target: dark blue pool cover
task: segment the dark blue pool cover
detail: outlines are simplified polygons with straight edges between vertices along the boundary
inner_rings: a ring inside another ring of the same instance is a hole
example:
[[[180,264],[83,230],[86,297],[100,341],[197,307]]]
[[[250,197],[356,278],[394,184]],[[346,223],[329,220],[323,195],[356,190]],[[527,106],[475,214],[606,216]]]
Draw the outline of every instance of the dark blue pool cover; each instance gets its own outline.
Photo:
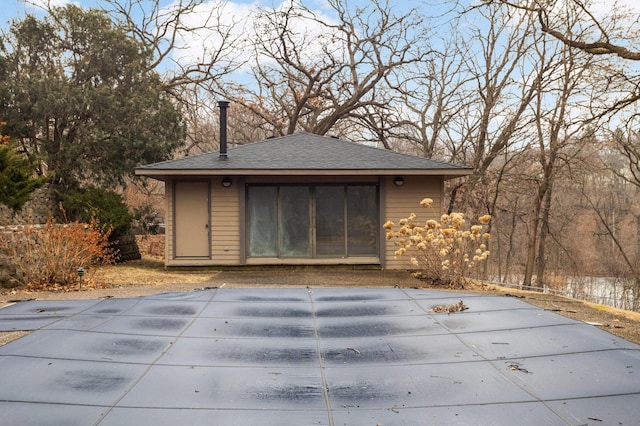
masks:
[[[141,298],[70,301],[35,301],[20,303],[0,310],[0,331],[36,330],[23,338],[0,347],[0,423],[10,425],[187,425],[451,425],[637,425],[640,421],[640,347],[595,327],[548,312],[509,297],[458,294],[412,289],[331,289],[327,288],[229,289],[164,294]],[[449,313],[433,313],[433,307],[453,304],[462,299],[468,310]]]

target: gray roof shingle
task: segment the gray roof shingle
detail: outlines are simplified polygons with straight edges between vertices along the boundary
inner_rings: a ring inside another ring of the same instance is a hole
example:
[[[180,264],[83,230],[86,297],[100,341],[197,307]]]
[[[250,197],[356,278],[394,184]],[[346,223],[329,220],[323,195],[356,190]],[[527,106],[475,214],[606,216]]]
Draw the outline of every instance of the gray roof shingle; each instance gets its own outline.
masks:
[[[137,174],[144,175],[164,171],[168,172],[175,171],[233,171],[237,172],[246,171],[275,171],[279,170],[318,171],[332,170],[337,171],[369,171],[373,170],[384,171],[438,171],[463,175],[469,174],[470,168],[429,159],[368,146],[335,138],[306,133],[294,134],[229,148],[227,159],[220,159],[217,151],[141,166],[136,169]]]

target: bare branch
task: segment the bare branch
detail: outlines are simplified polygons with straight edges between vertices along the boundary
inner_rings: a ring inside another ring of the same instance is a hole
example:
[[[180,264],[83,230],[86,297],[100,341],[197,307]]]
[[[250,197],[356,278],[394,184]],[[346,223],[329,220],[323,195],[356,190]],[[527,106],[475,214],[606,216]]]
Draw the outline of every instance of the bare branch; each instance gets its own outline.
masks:
[[[102,0],[107,6],[107,12],[136,39],[153,52],[152,59],[148,65],[148,69],[165,70],[166,75],[162,82],[164,89],[178,99],[187,100],[181,96],[181,88],[191,84],[208,89],[217,80],[239,69],[243,63],[239,56],[238,47],[242,40],[242,31],[238,29],[238,18],[225,19],[225,3],[213,3],[202,0],[181,0],[167,7],[160,7],[160,0]],[[186,39],[193,39],[190,46]],[[198,49],[194,51],[194,44],[198,44]]]
[[[397,16],[387,2],[375,1],[363,9],[350,10],[340,0],[331,0],[330,4],[334,17],[319,15],[295,1],[288,3],[286,8],[275,10],[266,9],[260,14],[255,31],[255,62],[252,68],[255,87],[243,87],[244,91],[232,93],[237,101],[268,122],[275,134],[287,134],[300,130],[320,134],[335,130],[340,120],[355,119],[367,114],[366,109],[384,105],[384,100],[374,98],[373,93],[379,95],[384,92],[375,89],[385,86],[394,71],[418,62],[426,55],[419,39],[420,18],[415,14],[408,13]]]

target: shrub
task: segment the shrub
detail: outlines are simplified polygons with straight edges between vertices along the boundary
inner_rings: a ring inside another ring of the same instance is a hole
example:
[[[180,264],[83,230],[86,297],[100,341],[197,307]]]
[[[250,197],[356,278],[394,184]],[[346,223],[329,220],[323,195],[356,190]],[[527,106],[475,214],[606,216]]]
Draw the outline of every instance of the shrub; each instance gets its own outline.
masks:
[[[10,146],[0,146],[0,202],[15,210],[20,210],[34,190],[44,184],[45,177],[33,178],[33,172],[34,168],[30,162],[19,154]]]
[[[24,284],[52,284],[67,285],[78,281],[77,271],[79,267],[87,268],[86,280],[90,281],[98,266],[112,263],[115,253],[108,240],[110,229],[104,230],[94,216],[88,223],[75,222],[64,224],[58,224],[52,216],[44,226],[26,225],[23,235],[14,237],[9,243],[3,241],[5,248],[11,255],[17,268],[22,272]]]
[[[151,204],[143,204],[138,207],[133,209],[134,211],[133,217],[137,222],[139,227],[145,235],[148,234],[159,234],[160,224],[157,213]]]
[[[486,259],[490,255],[485,243],[491,236],[483,231],[484,226],[490,221],[491,215],[486,215],[479,218],[479,223],[469,227],[463,213],[454,213],[442,215],[439,220],[430,219],[423,223],[416,222],[417,216],[413,213],[399,221],[397,226],[393,221],[387,221],[383,226],[387,231],[386,236],[388,240],[395,240],[395,244],[398,248],[395,252],[396,257],[409,256],[412,265],[420,269],[424,278],[440,283],[453,286],[464,284],[466,277],[470,270]],[[421,201],[420,205],[425,208],[431,208],[432,199],[426,198]]]
[[[91,187],[81,190],[71,191],[62,195],[62,204],[67,215],[72,220],[77,220],[83,222],[89,222],[94,216],[102,226],[111,229],[111,237],[112,241],[128,232],[133,222],[133,218],[123,198],[120,194],[100,188]]]

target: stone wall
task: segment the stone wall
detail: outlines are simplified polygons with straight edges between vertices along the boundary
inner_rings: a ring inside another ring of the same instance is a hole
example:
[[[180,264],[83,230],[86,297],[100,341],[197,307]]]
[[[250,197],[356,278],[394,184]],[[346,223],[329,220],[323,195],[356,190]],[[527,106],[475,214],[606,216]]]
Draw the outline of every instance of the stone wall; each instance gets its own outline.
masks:
[[[22,263],[20,258],[15,258],[23,255],[19,250],[15,250],[16,246],[24,246],[23,241],[21,244],[20,240],[24,240],[25,236],[25,225],[14,225],[12,226],[0,226],[0,288],[13,288],[22,286],[25,275],[20,269],[18,265]],[[42,225],[36,225],[37,228],[42,228]]]
[[[47,185],[36,189],[31,195],[29,201],[27,201],[21,210],[16,212],[4,205],[0,203],[0,226],[26,224],[42,224],[46,223],[50,215],[54,216],[59,222],[63,217],[62,213],[58,208],[60,200],[51,186]]]
[[[25,274],[20,271],[17,260],[13,255],[17,239],[24,238],[24,231],[26,223],[38,227],[46,223],[51,215],[58,221],[62,220],[62,213],[58,207],[60,201],[53,188],[47,184],[33,192],[28,200],[20,211],[15,211],[0,203],[0,288],[13,288],[22,285]]]
[[[9,288],[19,286],[24,278],[10,252],[6,245],[11,243],[15,238],[19,238],[23,231],[25,225],[44,225],[52,215],[58,223],[64,223],[65,219],[63,213],[59,208],[60,199],[57,195],[55,189],[49,184],[35,190],[28,201],[19,212],[14,211],[6,206],[0,204],[0,287]],[[126,234],[118,237],[118,243],[116,247],[119,252],[119,261],[124,262],[141,258],[135,236],[131,234]]]

